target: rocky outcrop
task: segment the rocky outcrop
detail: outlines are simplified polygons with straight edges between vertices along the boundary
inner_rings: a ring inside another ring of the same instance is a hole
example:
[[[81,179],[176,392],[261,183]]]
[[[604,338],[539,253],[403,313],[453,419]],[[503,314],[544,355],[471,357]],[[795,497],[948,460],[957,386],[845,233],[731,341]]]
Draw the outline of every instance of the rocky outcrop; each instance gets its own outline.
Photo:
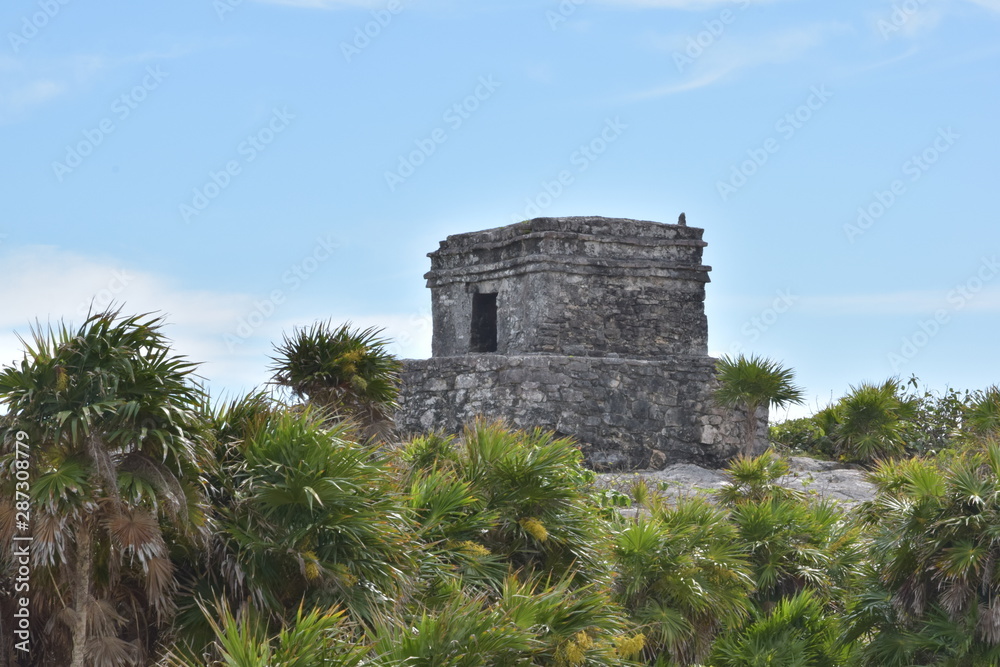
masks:
[[[780,479],[779,484],[788,488],[816,494],[820,497],[834,500],[851,505],[875,498],[875,486],[867,480],[866,474],[863,470],[834,462],[817,460],[805,457],[791,457],[789,460],[790,474]]]
[[[849,507],[875,497],[875,486],[867,480],[863,470],[834,462],[822,461],[805,457],[790,457],[789,461],[789,474],[779,479],[778,484],[784,487],[834,501]],[[728,483],[723,471],[690,464],[675,464],[658,471],[646,471],[627,474],[604,474],[598,476],[598,484],[603,488],[614,488],[625,493],[639,479],[645,479],[648,485],[659,490],[668,498],[677,498],[697,495],[708,496]]]

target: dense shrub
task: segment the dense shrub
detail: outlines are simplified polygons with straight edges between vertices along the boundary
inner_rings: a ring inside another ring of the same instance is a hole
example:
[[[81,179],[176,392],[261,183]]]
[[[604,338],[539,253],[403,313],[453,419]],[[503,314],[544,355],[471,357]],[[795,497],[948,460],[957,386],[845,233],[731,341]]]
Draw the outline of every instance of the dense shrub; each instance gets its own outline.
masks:
[[[557,667],[656,665],[883,666],[1000,664],[1000,444],[1000,391],[921,393],[915,381],[862,384],[816,415],[775,425],[770,433],[780,451],[813,453],[866,464],[879,496],[852,511],[780,485],[789,464],[774,452],[730,462],[727,484],[710,498],[668,499],[642,478],[630,488],[635,508],[621,491],[596,491],[577,444],[552,433],[475,420],[457,437],[432,432],[401,444],[373,438],[393,406],[397,366],[373,331],[355,332],[322,324],[286,339],[277,380],[303,402],[287,406],[261,391],[216,407],[186,378],[194,366],[170,355],[157,318],[124,318],[113,312],[91,317],[76,334],[62,328],[36,336],[23,364],[0,369],[0,396],[9,411],[0,420],[0,537],[10,544],[17,520],[15,432],[24,427],[35,444],[29,502],[35,530],[34,611],[46,628],[30,665],[57,664],[279,667],[319,664],[349,667],[543,665]],[[14,556],[0,550],[0,615],[11,617]],[[741,402],[765,396],[754,382],[740,387]],[[2,635],[0,665],[16,655],[8,635]],[[747,381],[760,378],[746,362]]]
[[[993,411],[1000,415],[1000,394],[993,390],[969,393],[949,388],[940,393],[920,388],[917,378],[912,378],[904,385],[892,378],[881,383],[863,383],[850,389],[849,393],[831,405],[811,416],[788,421],[770,426],[770,437],[773,444],[785,450],[870,465],[879,459],[938,452],[953,448],[960,448],[989,432]]]
[[[994,569],[1000,554],[1000,445],[992,444],[947,461],[923,459],[881,464],[872,475],[880,494],[863,509],[874,530],[870,561],[862,592],[851,603],[849,642],[862,640],[861,663],[867,665],[993,665],[1000,659],[1000,589]]]
[[[828,438],[826,432],[815,417],[803,417],[774,424],[769,427],[769,437],[772,444],[777,447],[792,454],[807,454],[816,456],[831,457],[835,455],[832,440]]]

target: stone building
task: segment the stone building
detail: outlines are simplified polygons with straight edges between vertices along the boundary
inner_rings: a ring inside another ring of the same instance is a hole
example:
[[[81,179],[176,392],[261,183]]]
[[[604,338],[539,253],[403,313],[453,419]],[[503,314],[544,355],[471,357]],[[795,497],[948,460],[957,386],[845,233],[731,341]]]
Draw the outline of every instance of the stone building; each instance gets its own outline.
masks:
[[[707,353],[707,322],[703,306],[710,267],[702,265],[703,229],[654,222],[597,217],[540,218],[490,230],[449,236],[431,256],[431,270],[425,277],[432,292],[433,358],[405,361],[397,424],[405,434],[438,429],[456,433],[477,415],[503,419],[520,428],[541,427],[577,438],[593,468],[615,470],[660,468],[669,463],[684,462],[714,465],[733,455],[739,443],[739,416],[713,405],[714,361]]]

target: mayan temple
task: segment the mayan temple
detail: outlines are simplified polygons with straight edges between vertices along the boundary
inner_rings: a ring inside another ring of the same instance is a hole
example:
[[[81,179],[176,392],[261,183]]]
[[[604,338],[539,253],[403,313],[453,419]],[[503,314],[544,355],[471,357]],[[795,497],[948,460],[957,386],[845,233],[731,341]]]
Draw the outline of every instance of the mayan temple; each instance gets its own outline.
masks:
[[[432,268],[425,276],[432,293],[433,355],[430,359],[405,361],[398,425],[403,433],[436,430],[456,432],[478,415],[502,419],[519,428],[542,427],[578,439],[591,466],[608,470],[659,468],[676,461],[716,465],[736,452],[739,440],[738,415],[713,405],[714,359],[708,356],[704,303],[710,268],[702,264],[703,229],[677,224],[599,217],[539,218],[499,228],[450,236],[430,255]],[[766,426],[766,414],[760,414],[761,429]]]

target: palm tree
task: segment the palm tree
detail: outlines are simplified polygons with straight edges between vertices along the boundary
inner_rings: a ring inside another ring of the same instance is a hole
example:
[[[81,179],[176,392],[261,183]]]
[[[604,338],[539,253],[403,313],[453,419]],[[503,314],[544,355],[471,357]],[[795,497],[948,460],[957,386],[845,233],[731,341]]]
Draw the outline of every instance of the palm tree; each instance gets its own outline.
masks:
[[[732,510],[731,521],[737,526],[740,543],[748,545],[748,555],[755,582],[754,600],[762,610],[769,611],[780,601],[805,590],[815,591],[825,603],[838,600],[858,579],[863,558],[859,531],[831,501],[812,501],[775,497],[767,500],[741,503]]]
[[[806,590],[812,590],[826,605],[835,605],[852,589],[859,577],[864,555],[860,528],[831,501],[815,500],[804,493],[782,487],[777,483],[788,471],[788,463],[770,451],[758,457],[737,459],[724,471],[730,482],[714,494],[716,501],[732,510],[728,519],[737,527],[740,543],[745,545],[755,581],[755,590],[752,597],[762,611],[770,612],[776,604]]]
[[[219,667],[308,667],[319,664],[335,667],[359,667],[368,663],[366,659],[371,647],[358,645],[356,634],[346,621],[343,611],[332,608],[327,610],[314,609],[308,612],[299,607],[295,617],[274,636],[270,636],[264,624],[258,622],[251,609],[245,607],[235,614],[226,602],[219,602],[213,609],[203,608],[202,613],[209,621],[215,637],[214,644],[220,659],[210,664]],[[206,664],[204,657],[176,645],[156,664],[165,667],[199,667]]]
[[[567,573],[556,582],[517,575],[507,576],[498,596],[472,595],[464,588],[456,591],[435,607],[419,605],[409,613],[394,619],[386,618],[377,623],[373,633],[375,658],[369,663],[380,667],[396,667],[400,665],[425,665],[429,667],[512,667],[516,665],[605,666],[623,667],[635,664],[628,659],[643,649],[643,637],[625,632],[626,621],[621,609],[614,604],[605,588],[592,586],[574,587],[571,573]]]
[[[141,662],[157,640],[156,631],[173,611],[174,569],[167,542],[193,536],[203,517],[198,475],[208,453],[199,448],[201,390],[192,382],[195,365],[172,353],[162,330],[163,319],[149,314],[124,316],[117,309],[90,315],[75,333],[65,326],[33,329],[21,362],[0,369],[0,400],[9,410],[3,421],[9,435],[19,429],[29,434],[33,472],[31,504],[34,531],[33,554],[40,590],[35,599],[40,628],[47,618],[51,630],[39,639],[47,664],[104,665]],[[12,488],[9,436],[6,440],[1,485]],[[13,508],[0,505],[0,525],[7,525],[2,516]]]
[[[768,451],[757,457],[739,457],[730,462],[724,473],[727,478],[727,483],[715,493],[715,497],[720,504],[730,507],[736,507],[742,504],[754,502],[759,503],[773,500],[802,499],[802,493],[781,486],[778,481],[790,471],[788,461],[780,457],[772,450]]]
[[[683,499],[676,507],[654,502],[650,516],[622,524],[612,539],[618,597],[633,619],[644,628],[647,658],[663,657],[659,664],[691,664],[705,658],[717,633],[728,625],[736,624],[750,612],[748,596],[754,586],[743,547],[725,511],[700,498]]]
[[[870,464],[879,458],[899,456],[906,450],[907,438],[907,428],[916,413],[916,402],[901,397],[898,382],[892,378],[880,384],[864,383],[852,388],[835,408],[836,424],[833,429],[834,439],[841,457]]]
[[[972,432],[977,435],[984,436],[995,436],[1000,434],[1000,386],[994,385],[985,390],[974,394],[972,403],[967,409],[965,415],[965,421]]]
[[[384,432],[396,407],[401,363],[384,349],[388,340],[379,337],[380,329],[352,330],[350,323],[335,328],[327,321],[315,323],[306,329],[297,329],[279,345],[275,345],[276,355],[271,368],[274,384],[290,389],[294,395],[328,411],[340,418],[353,417],[372,433]]]
[[[429,667],[512,667],[529,663],[526,658],[542,648],[533,628],[518,626],[504,609],[490,604],[486,596],[469,596],[460,590],[448,599],[439,609],[422,609],[415,611],[405,624],[394,618],[385,618],[376,623],[373,633],[375,658],[368,663],[377,667],[396,667],[400,665],[424,665]]]
[[[793,384],[793,372],[774,361],[754,355],[747,357],[741,354],[734,358],[725,355],[717,361],[717,377],[719,385],[715,393],[715,399],[720,405],[730,408],[740,408],[745,411],[743,455],[748,455],[754,450],[759,409],[771,406],[778,408],[803,402],[803,390]]]
[[[215,411],[220,465],[209,475],[212,535],[205,559],[197,552],[187,554],[183,562],[179,620],[174,627],[174,643],[199,656],[218,633],[205,611],[207,603],[219,599],[235,609],[249,607],[271,633],[290,625],[298,607],[327,609],[337,604],[354,620],[369,621],[397,599],[415,570],[420,552],[405,503],[390,474],[386,460],[371,446],[352,442],[346,424],[325,425],[322,412],[314,409],[288,410],[262,401],[260,395],[252,395]]]
[[[605,568],[600,551],[604,541],[596,510],[589,505],[588,476],[578,444],[569,439],[557,437],[554,432],[535,429],[524,431],[509,429],[501,423],[478,420],[465,428],[463,446],[457,464],[457,475],[466,482],[479,501],[471,510],[494,517],[491,528],[479,536],[483,544],[494,553],[506,557],[514,569],[541,572],[557,576],[572,568],[584,573],[584,577],[599,576]]]
[[[223,528],[237,549],[248,579],[256,583],[271,609],[293,610],[302,598],[321,607],[340,603],[357,616],[365,616],[369,608],[395,589],[413,563],[408,521],[400,495],[394,489],[385,462],[371,447],[352,442],[341,425],[326,429],[314,412],[280,412],[239,446],[243,462],[233,473],[234,504],[224,512]]]
[[[924,459],[880,463],[872,476],[879,493],[863,512],[873,524],[874,532],[866,591],[853,606],[848,618],[852,630],[844,636],[845,643],[867,637],[861,652],[863,665],[896,665],[935,664],[994,665],[1000,658],[1000,591],[995,565],[1000,558],[1000,446],[992,442],[982,451],[960,456],[946,465]]]
[[[838,643],[840,626],[836,616],[825,612],[822,601],[808,589],[792,597],[784,599],[768,613],[755,609],[751,622],[737,632],[724,633],[712,646],[711,664],[716,667],[798,667],[805,665],[820,667],[831,667],[844,664],[851,647]]]

